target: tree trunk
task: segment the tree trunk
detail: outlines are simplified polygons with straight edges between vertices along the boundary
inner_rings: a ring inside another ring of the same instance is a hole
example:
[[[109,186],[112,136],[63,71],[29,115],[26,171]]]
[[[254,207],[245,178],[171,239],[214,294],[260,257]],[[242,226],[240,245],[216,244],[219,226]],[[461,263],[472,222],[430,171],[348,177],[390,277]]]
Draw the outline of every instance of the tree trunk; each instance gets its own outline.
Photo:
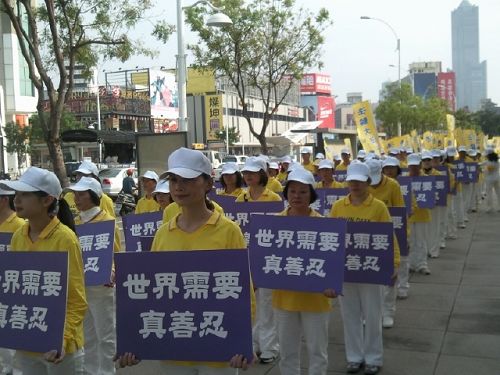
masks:
[[[262,134],[261,134],[256,138],[258,139],[261,146],[261,153],[265,155],[269,154],[268,153],[268,149],[266,136]]]
[[[61,183],[62,188],[69,186],[69,180],[67,176],[66,169],[63,156],[61,144],[59,137],[56,139],[49,137],[47,144],[51,161],[53,165],[53,170],[56,175]]]

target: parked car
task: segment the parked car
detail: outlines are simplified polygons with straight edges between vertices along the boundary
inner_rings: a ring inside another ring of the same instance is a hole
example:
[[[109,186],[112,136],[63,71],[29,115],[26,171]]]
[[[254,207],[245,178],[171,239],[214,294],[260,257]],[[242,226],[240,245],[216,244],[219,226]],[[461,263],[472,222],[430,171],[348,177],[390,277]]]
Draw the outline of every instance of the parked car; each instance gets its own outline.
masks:
[[[200,150],[210,161],[214,169],[220,167],[220,166],[222,162],[220,153],[216,151],[210,150]]]
[[[222,167],[225,163],[232,162],[236,163],[239,167],[241,169],[245,163],[247,156],[245,155],[225,155],[220,166],[214,169],[214,175],[215,181],[219,181],[220,180],[220,176],[222,169]]]
[[[132,167],[114,167],[110,168],[104,169],[99,172],[99,177],[102,184],[103,192],[107,194],[112,197],[116,197],[122,189],[122,184],[123,180],[127,175],[127,170],[132,169],[134,172],[132,176],[138,187],[138,179],[137,170]]]

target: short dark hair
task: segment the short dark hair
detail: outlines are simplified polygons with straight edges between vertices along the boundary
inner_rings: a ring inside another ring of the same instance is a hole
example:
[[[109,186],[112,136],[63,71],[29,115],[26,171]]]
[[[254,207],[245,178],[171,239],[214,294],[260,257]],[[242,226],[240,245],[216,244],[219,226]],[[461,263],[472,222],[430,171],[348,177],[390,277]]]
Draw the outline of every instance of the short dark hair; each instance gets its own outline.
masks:
[[[243,185],[243,178],[240,172],[238,171],[237,171],[233,174],[236,174],[236,186],[237,188],[241,188]],[[223,175],[221,175],[220,180],[220,182],[223,188],[226,189],[227,187],[224,181]]]
[[[92,190],[88,190],[92,203],[96,206],[99,207],[100,205],[101,198],[93,191]]]
[[[266,187],[269,179],[267,172],[261,169],[258,173],[259,173],[260,177],[259,184],[265,187]]]
[[[308,185],[310,190],[310,200],[309,204],[311,204],[315,202],[318,198],[318,196],[315,190],[312,185]],[[289,183],[292,181],[287,181],[283,191],[283,196],[284,196],[286,200],[288,200],[288,196]]]
[[[487,155],[488,162],[489,161],[494,162],[498,162],[498,154],[495,152],[493,152]]]

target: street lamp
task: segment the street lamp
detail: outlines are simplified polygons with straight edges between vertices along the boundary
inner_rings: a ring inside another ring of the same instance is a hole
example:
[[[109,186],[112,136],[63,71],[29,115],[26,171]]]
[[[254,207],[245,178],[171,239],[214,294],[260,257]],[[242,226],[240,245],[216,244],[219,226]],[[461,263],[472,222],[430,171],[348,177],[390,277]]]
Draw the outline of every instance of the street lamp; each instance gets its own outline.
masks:
[[[400,91],[400,100],[401,98],[401,58],[400,43],[400,39],[392,26],[384,20],[377,18],[365,16],[361,16],[360,19],[365,20],[373,20],[378,21],[384,24],[388,27],[390,28],[396,39],[397,43],[396,49],[398,52],[398,84]],[[398,126],[397,130],[398,132],[398,136],[401,136],[401,123],[399,119],[398,121]]]
[[[176,70],[178,91],[179,113],[178,123],[179,123],[179,131],[187,131],[187,102],[186,91],[187,73],[186,54],[184,38],[184,17],[183,10],[191,8],[201,3],[209,6],[213,11],[217,12],[209,17],[206,22],[207,26],[224,27],[224,26],[233,25],[231,19],[225,14],[221,13],[221,9],[214,6],[207,0],[200,0],[189,6],[182,7],[182,0],[177,0],[177,41],[178,45],[177,66]]]

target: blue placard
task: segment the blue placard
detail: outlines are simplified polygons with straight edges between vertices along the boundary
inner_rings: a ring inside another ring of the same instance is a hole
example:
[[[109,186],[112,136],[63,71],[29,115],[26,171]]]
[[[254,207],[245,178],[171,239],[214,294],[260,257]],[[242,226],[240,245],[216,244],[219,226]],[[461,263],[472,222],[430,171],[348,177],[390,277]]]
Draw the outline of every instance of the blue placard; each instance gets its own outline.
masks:
[[[454,162],[453,160],[454,167],[452,170],[455,175],[455,179],[457,182],[468,183],[468,177],[467,173],[466,164],[464,161],[456,160]]]
[[[10,251],[10,245],[13,234],[12,232],[0,232],[0,252],[9,251]]]
[[[92,286],[108,284],[110,280],[112,268],[113,251],[114,243],[115,221],[111,220],[102,222],[88,223],[76,226],[76,231],[79,239],[83,260],[86,286]]]
[[[402,193],[408,215],[411,215],[413,207],[412,206],[412,196],[411,181],[412,181],[411,177],[405,176],[398,176],[397,180],[400,186],[401,193]]]
[[[116,273],[116,313],[117,351],[118,355],[128,352],[135,354],[139,359],[197,361],[219,361],[228,362],[234,354],[243,354],[249,359],[253,358],[250,293],[251,288],[247,250],[210,250],[208,251],[173,251],[142,253],[120,253],[115,255]]]
[[[467,178],[468,182],[473,183],[477,183],[479,180],[479,167],[477,162],[470,162],[466,163],[466,170]]]
[[[394,232],[392,223],[364,222],[349,222],[347,224],[346,247],[346,257],[344,279],[345,282],[374,284],[391,285],[393,284],[392,276],[394,272]]]
[[[436,203],[435,201],[436,206],[447,206],[447,197],[450,192],[449,176],[443,175],[441,176],[434,176],[435,178]]]
[[[436,176],[414,176],[411,183],[412,191],[415,197],[416,203],[419,208],[426,208],[431,209],[435,207],[436,203],[435,177]]]
[[[310,292],[322,292],[326,289],[333,288],[338,294],[342,293],[343,273],[345,254],[345,243],[346,224],[344,220],[328,218],[252,215],[249,231],[250,235],[250,261],[254,286],[272,289],[281,289]]]
[[[401,256],[408,256],[409,254],[408,242],[407,233],[408,224],[407,211],[405,207],[389,207],[388,209],[391,215],[394,230],[399,247]]]
[[[154,237],[157,230],[162,224],[163,216],[163,211],[158,211],[156,212],[152,212],[140,214],[131,214],[123,217],[123,226],[125,241],[125,247],[127,252],[135,252],[148,251],[151,249],[143,247],[149,243],[150,243],[149,238]]]
[[[347,176],[347,170],[335,170],[334,172],[335,180],[339,182],[344,182]]]
[[[40,353],[44,353],[53,350],[61,351],[63,344],[63,337],[66,312],[68,261],[68,252],[25,252],[9,251],[0,253],[0,347]]]

